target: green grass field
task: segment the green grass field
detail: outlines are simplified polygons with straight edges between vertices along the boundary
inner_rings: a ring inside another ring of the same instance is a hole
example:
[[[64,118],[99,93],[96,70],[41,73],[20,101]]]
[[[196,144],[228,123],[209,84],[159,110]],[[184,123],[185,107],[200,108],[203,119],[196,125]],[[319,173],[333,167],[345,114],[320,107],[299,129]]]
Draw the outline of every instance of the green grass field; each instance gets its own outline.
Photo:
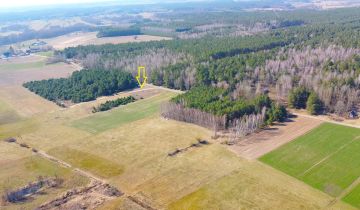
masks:
[[[349,194],[345,196],[342,200],[360,209],[360,184],[352,190]]]
[[[260,158],[261,161],[270,165],[282,171],[299,179],[312,186],[333,196],[338,196],[341,192],[352,184],[360,175],[360,129],[353,128],[329,123],[326,123],[313,130],[309,133]]]
[[[35,53],[38,55],[48,57],[52,57],[54,55],[54,51],[45,51],[47,52],[43,52]]]
[[[168,92],[146,99],[140,100],[136,102],[123,106],[117,108],[106,112],[97,113],[91,116],[75,121],[71,123],[72,126],[80,129],[85,130],[91,133],[97,133],[120,126],[124,124],[128,123],[148,117],[153,115],[159,112],[159,107],[162,102],[168,100],[176,94],[174,93]]]

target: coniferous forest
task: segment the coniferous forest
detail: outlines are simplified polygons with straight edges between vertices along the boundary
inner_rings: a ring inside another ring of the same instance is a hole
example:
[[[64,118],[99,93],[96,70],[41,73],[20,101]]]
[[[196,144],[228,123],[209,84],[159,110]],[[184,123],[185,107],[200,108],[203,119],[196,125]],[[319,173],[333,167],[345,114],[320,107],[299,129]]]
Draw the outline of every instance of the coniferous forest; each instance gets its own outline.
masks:
[[[112,70],[98,70],[95,69],[91,70],[85,70],[74,72],[69,78],[53,79],[38,81],[32,81],[23,85],[31,91],[51,101],[57,102],[63,100],[70,100],[74,103],[84,102],[93,100],[101,96],[107,96],[122,91],[134,88],[138,85],[137,84],[131,74],[122,71]]]
[[[174,25],[153,21],[149,21],[135,24],[143,31],[164,27],[171,31],[172,40],[135,43],[96,45],[72,47],[55,53],[65,58],[80,61],[86,69],[96,69],[83,74],[84,78],[93,78],[97,81],[76,84],[72,83],[79,73],[75,73],[71,78],[28,83],[24,86],[50,100],[70,100],[77,102],[92,100],[101,95],[108,95],[120,90],[136,87],[130,74],[135,77],[138,65],[146,66],[150,83],[170,88],[191,91],[175,98],[173,102],[189,108],[193,108],[220,116],[226,116],[228,121],[250,114],[259,114],[263,107],[267,107],[266,119],[270,122],[284,118],[280,115],[270,113],[283,113],[283,104],[295,108],[306,108],[311,114],[334,113],[345,116],[349,111],[357,109],[360,102],[360,61],[359,57],[360,47],[360,15],[355,8],[331,10],[332,19],[328,19],[330,12],[310,10],[277,12],[276,16],[271,12],[252,12],[230,12],[226,16],[210,11],[203,11],[202,15],[187,12],[182,23],[176,22],[179,17],[176,12],[170,15],[159,15],[159,17],[174,21]],[[123,69],[126,73],[117,72],[112,69]],[[70,87],[70,91],[64,91],[64,86]],[[105,86],[103,79],[111,82]],[[221,15],[223,24],[218,22]],[[271,93],[271,101],[267,94]],[[113,81],[111,77],[118,78]]]

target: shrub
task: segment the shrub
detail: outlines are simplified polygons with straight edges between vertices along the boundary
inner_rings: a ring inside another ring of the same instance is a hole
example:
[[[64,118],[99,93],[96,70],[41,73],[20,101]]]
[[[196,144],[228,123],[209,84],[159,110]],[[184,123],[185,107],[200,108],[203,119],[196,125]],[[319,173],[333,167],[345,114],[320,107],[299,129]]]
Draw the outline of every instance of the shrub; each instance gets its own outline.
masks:
[[[115,100],[111,101],[106,101],[105,103],[101,104],[97,107],[93,107],[93,108],[92,112],[94,113],[99,112],[106,111],[118,106],[125,105],[129,103],[135,102],[136,100],[133,96],[129,96],[127,97],[119,98]]]
[[[26,148],[30,148],[30,146],[25,143],[20,143],[20,146]]]
[[[8,138],[4,140],[5,142],[12,143],[16,142],[16,139],[14,138]]]

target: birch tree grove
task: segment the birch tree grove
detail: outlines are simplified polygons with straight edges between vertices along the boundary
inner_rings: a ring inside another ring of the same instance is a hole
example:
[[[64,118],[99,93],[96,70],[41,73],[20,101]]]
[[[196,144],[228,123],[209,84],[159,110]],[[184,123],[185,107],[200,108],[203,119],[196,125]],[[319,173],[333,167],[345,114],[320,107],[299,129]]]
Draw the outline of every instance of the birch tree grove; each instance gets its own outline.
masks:
[[[167,66],[172,65],[185,60],[189,61],[193,60],[191,56],[183,53],[175,53],[170,50],[166,49],[147,49],[149,50],[144,50],[144,52],[136,56],[132,55],[122,56],[113,56],[105,57],[98,53],[91,53],[86,55],[82,60],[82,65],[87,68],[113,69],[123,69],[132,73],[135,75],[137,74],[137,66],[145,66],[147,70],[147,74],[151,75],[152,71],[156,71],[163,67]]]
[[[324,104],[327,111],[336,113],[342,115],[348,111],[352,110],[360,101],[360,86],[359,59],[360,49],[350,48],[344,48],[340,46],[331,45],[316,48],[314,49],[309,46],[300,50],[292,49],[285,51],[280,51],[276,59],[272,60],[266,60],[265,69],[268,85],[275,85],[277,97],[279,101],[285,99],[293,88],[298,86],[302,86],[314,91],[319,97]],[[341,100],[345,105],[337,103]],[[277,80],[272,78],[278,78]]]
[[[229,127],[230,135],[230,142],[234,143],[240,139],[242,137],[247,136],[247,135],[255,132],[263,126],[265,122],[266,112],[266,107],[264,107],[261,112],[262,113],[256,114],[246,115],[239,119],[234,120],[231,124],[232,124],[230,128]]]
[[[182,105],[171,102],[166,102],[161,105],[161,116],[168,119],[171,119],[184,122],[191,123],[214,130],[215,133],[220,130],[225,130],[226,128],[226,117],[224,116],[216,116],[212,114],[200,111],[199,109],[186,108]]]

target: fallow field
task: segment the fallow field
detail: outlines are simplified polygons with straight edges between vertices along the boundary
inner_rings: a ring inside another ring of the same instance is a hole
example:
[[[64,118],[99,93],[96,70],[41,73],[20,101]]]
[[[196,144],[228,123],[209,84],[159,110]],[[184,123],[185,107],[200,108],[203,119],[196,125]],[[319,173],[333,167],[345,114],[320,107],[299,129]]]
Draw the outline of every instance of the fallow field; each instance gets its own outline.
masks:
[[[48,43],[58,50],[61,50],[67,47],[74,47],[80,45],[89,45],[89,44],[93,45],[110,44],[108,43],[114,44],[118,44],[132,42],[156,41],[163,40],[168,40],[172,38],[166,37],[155,36],[147,35],[128,36],[114,37],[105,37],[99,38],[96,36],[97,32],[76,32],[78,33],[74,33],[49,39],[44,39],[44,41]]]

